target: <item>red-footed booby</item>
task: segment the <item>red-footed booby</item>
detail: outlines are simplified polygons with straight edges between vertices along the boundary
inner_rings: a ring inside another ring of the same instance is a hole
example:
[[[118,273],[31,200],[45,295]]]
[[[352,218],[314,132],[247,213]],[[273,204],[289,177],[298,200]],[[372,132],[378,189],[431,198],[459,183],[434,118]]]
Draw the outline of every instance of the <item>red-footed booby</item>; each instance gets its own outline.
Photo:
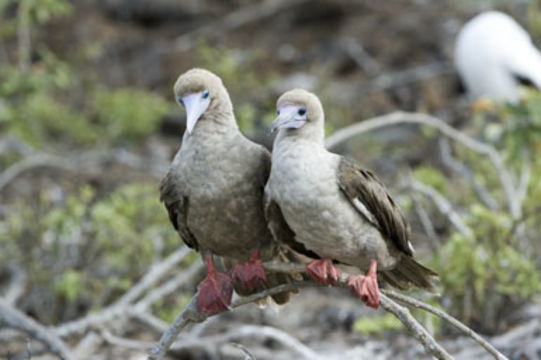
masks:
[[[228,261],[237,263],[231,272],[236,292],[243,295],[288,281],[282,274],[272,273],[265,275],[260,259],[269,260],[282,254],[268,229],[264,215],[263,201],[264,187],[270,172],[270,154],[265,148],[252,142],[243,136],[238,129],[229,95],[220,78],[207,70],[193,69],[181,75],[173,86],[177,101],[186,109],[187,122],[182,144],[160,186],[161,196],[173,225],[188,246],[202,253],[207,267],[207,275],[199,287],[198,310],[210,314],[226,310],[231,301],[233,284],[229,274],[221,273],[215,267],[213,255],[218,255]],[[277,303],[287,302],[288,293],[272,296]]]
[[[476,16],[465,24],[457,36],[454,53],[455,66],[464,85],[472,100],[477,100],[484,97],[494,100],[516,103],[520,97],[520,84],[532,85],[541,90],[541,54],[532,42],[530,35],[514,20],[503,12],[489,11]]]
[[[316,259],[307,265],[307,275],[324,284],[335,284],[342,272],[332,262],[337,262],[368,270],[367,275],[350,275],[348,282],[353,293],[371,307],[377,308],[379,304],[379,291],[377,279],[377,272],[392,286],[403,289],[411,285],[429,289],[433,286],[430,279],[437,275],[414,260],[409,226],[403,214],[376,176],[339,156],[326,150],[324,144],[324,114],[322,106],[317,96],[304,90],[296,89],[284,93],[277,101],[278,116],[271,126],[272,130],[278,130],[273,149],[271,174],[265,189],[266,216],[271,230],[276,239],[296,251]]]

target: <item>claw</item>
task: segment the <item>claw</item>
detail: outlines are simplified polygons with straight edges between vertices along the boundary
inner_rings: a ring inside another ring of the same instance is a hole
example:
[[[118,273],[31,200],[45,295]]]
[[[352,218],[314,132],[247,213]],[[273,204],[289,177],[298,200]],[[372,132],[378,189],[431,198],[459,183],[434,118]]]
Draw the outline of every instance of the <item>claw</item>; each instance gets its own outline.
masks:
[[[259,284],[265,282],[266,278],[264,269],[260,258],[259,251],[255,250],[249,260],[243,263],[235,265],[232,271],[232,277],[234,282],[242,284],[245,287],[250,290],[255,288]]]
[[[377,261],[372,259],[369,270],[365,276],[361,275],[349,275],[347,282],[351,290],[354,295],[362,300],[364,304],[376,310],[379,306],[380,300],[379,289],[377,279]]]
[[[208,254],[204,256],[207,267],[207,275],[203,281],[199,284],[199,293],[197,301],[198,312],[210,315],[224,311],[228,309],[232,299],[233,287],[231,279],[225,274],[219,273],[216,269],[212,259],[212,255]]]
[[[321,283],[325,285],[333,285],[337,283],[342,275],[342,271],[338,267],[334,266],[331,259],[322,259],[318,260],[315,260],[309,263],[306,268],[307,274],[309,276],[316,281]]]

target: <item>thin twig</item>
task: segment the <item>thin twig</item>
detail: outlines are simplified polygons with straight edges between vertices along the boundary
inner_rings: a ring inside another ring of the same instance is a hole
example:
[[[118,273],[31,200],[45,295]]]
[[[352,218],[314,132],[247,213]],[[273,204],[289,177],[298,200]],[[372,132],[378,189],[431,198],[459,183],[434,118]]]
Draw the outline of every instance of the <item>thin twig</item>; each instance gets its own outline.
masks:
[[[337,131],[326,140],[326,147],[330,149],[335,147],[339,144],[353,137],[363,133],[384,127],[400,124],[410,123],[427,125],[437,129],[446,136],[460,143],[469,149],[473,151],[488,157],[496,171],[502,187],[506,196],[507,202],[511,216],[515,219],[521,217],[522,208],[516,204],[516,192],[513,177],[506,167],[503,159],[499,152],[493,147],[474,139],[450,126],[440,119],[426,114],[420,113],[395,112],[390,114],[377,117],[370,119],[348,126]]]
[[[191,251],[187,246],[182,246],[162,261],[153,265],[141,280],[113,304],[112,306],[125,306],[134,301],[157,282],[169,271],[186,257]]]
[[[167,257],[164,261],[157,265],[130,290],[116,302],[97,313],[91,313],[79,319],[64,323],[51,329],[58,335],[63,337],[72,334],[85,332],[87,329],[112,320],[118,317],[124,317],[128,314],[129,304],[133,301],[162,277],[168,271],[178,264],[189,252],[189,249],[182,247]],[[151,305],[152,301],[146,300],[146,297],[140,301],[144,303],[136,303],[133,307],[133,311],[140,312],[144,311]],[[148,296],[153,293],[150,292]]]
[[[498,360],[509,360],[489,343],[472,330],[450,315],[443,311],[423,302],[392,290],[384,290],[385,294],[390,297],[411,307],[422,309],[431,313],[441,318],[451,324],[465,335],[470,337],[485,349]]]
[[[27,333],[33,338],[41,342],[53,353],[64,360],[68,360],[73,359],[70,349],[67,346],[57,335],[49,331],[45,327],[15,308],[9,305],[0,298],[0,324],[3,324],[13,328],[21,330]]]
[[[397,304],[390,299],[382,292],[380,295],[380,303],[383,308],[394,315],[410,330],[413,335],[423,346],[428,353],[439,359],[451,360],[454,358],[444,350],[433,338],[428,332],[411,314],[408,309]]]
[[[415,211],[428,238],[431,245],[433,251],[436,252],[441,246],[439,238],[436,232],[433,224],[426,210],[423,205],[419,199],[419,195],[415,193],[412,197],[414,204]]]
[[[472,230],[464,223],[459,215],[454,211],[452,206],[449,200],[442,195],[435,189],[423,183],[412,178],[409,184],[406,186],[417,192],[426,196],[432,200],[441,213],[445,215],[453,226],[461,233],[467,237],[472,238],[473,234]]]
[[[151,305],[158,300],[174,292],[179,288],[192,280],[204,267],[202,261],[198,260],[184,271],[151,291],[134,305],[135,309],[142,312],[148,310]]]
[[[30,18],[30,4],[31,4],[29,0],[20,0],[18,8],[17,19],[17,34],[18,56],[18,61],[19,69],[24,72],[27,72],[30,66],[31,37]]]
[[[357,91],[357,94],[364,94],[378,92],[406,85],[437,76],[448,74],[452,74],[454,71],[453,65],[448,62],[432,62],[400,70],[392,71],[388,71],[362,84]]]
[[[448,167],[462,177],[468,180],[475,193],[484,205],[493,211],[498,211],[500,207],[498,203],[486,188],[484,185],[476,181],[474,174],[467,166],[453,157],[451,151],[450,143],[446,137],[441,137],[439,140],[439,147],[442,161],[444,165]]]

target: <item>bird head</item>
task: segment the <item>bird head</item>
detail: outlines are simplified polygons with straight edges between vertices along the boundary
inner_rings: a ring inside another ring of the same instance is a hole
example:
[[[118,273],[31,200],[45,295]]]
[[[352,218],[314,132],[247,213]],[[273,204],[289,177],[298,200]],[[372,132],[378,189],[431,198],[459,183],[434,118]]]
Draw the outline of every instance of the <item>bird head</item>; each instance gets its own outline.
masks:
[[[179,104],[184,106],[186,113],[186,129],[188,134],[192,134],[196,125],[200,120],[205,119],[212,121],[222,122],[226,121],[232,113],[232,104],[228,93],[220,78],[211,72],[203,69],[195,68],[186,72],[179,76],[174,86],[174,91],[176,99]],[[234,117],[231,117],[234,124]]]
[[[324,133],[324,112],[319,98],[314,94],[302,89],[293,89],[281,95],[277,101],[277,117],[271,125],[271,131],[279,130],[282,133],[300,136],[323,143]]]

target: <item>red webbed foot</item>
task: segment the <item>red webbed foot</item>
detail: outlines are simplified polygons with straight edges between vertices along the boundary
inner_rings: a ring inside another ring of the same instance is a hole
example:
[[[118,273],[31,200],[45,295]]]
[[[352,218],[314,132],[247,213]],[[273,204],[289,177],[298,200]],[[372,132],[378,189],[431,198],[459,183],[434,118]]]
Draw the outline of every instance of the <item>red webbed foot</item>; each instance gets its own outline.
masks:
[[[249,260],[243,263],[235,265],[232,271],[232,277],[235,283],[240,283],[246,288],[250,290],[255,288],[259,284],[265,282],[266,278],[264,269],[260,258],[259,251],[257,250],[252,253],[252,255]]]
[[[342,275],[342,271],[338,267],[334,266],[331,259],[321,259],[319,260],[315,260],[309,263],[306,268],[307,275],[316,281],[322,284],[327,285],[333,285],[337,283]]]
[[[212,255],[205,255],[205,260],[207,267],[207,275],[203,281],[199,284],[199,293],[197,301],[198,312],[210,315],[218,313],[227,310],[231,302],[233,290],[232,280],[226,274],[220,273],[217,271],[213,262]]]
[[[379,289],[377,279],[377,261],[372,259],[369,270],[365,276],[361,275],[349,275],[347,282],[353,294],[357,297],[361,299],[366,306],[376,309],[379,307],[380,300]]]

